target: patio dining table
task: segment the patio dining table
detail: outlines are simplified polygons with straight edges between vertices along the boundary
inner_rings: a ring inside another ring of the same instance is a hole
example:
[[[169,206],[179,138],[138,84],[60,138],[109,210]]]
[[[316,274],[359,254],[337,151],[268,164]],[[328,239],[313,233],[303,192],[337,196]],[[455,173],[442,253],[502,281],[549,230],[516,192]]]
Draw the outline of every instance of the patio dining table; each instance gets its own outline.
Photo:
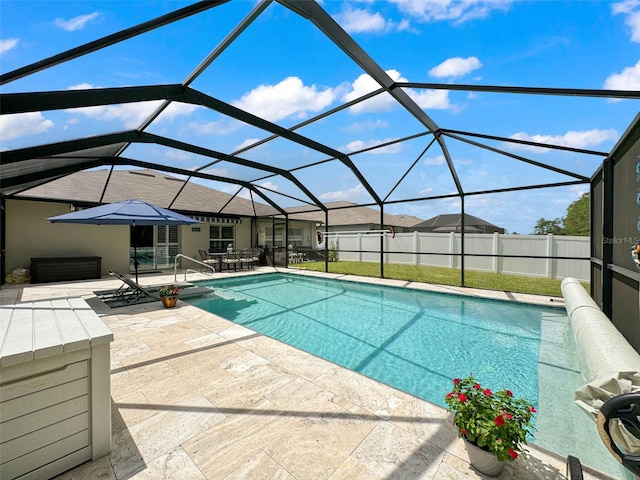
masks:
[[[225,252],[215,253],[207,252],[207,256],[210,260],[214,260],[217,271],[222,271],[224,264],[228,270],[233,265],[235,270],[241,269],[246,266],[247,268],[251,266],[252,262],[252,256],[247,257],[242,255],[248,255],[247,253],[240,250],[235,250],[232,252]],[[226,259],[236,259],[231,261],[227,262]]]
[[[207,255],[208,259],[213,260],[215,261],[215,265],[214,265],[217,271],[220,271],[222,267],[222,261],[223,257],[227,255],[227,253],[215,253],[207,252]]]

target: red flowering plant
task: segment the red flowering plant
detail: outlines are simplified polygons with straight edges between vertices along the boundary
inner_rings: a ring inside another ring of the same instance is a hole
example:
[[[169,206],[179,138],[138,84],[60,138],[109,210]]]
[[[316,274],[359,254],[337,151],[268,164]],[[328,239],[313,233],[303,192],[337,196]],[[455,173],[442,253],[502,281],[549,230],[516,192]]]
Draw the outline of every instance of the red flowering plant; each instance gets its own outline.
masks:
[[[527,436],[533,434],[532,418],[536,411],[533,405],[522,398],[514,398],[512,392],[506,389],[494,392],[484,387],[471,376],[461,379],[456,377],[453,381],[453,389],[444,397],[449,411],[454,413],[453,421],[458,430],[460,436],[475,444],[479,447],[492,453],[501,461],[517,459],[519,453],[525,452],[522,445],[527,443]]]
[[[179,291],[179,287],[178,287],[174,285],[166,285],[161,287],[158,291],[159,296],[162,297],[169,297],[178,295]]]

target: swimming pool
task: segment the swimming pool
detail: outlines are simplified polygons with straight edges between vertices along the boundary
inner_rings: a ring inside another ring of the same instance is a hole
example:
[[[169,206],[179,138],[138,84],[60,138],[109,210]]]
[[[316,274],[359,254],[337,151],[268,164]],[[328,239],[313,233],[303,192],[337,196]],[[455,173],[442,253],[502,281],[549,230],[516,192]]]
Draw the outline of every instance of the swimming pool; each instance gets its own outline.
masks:
[[[215,295],[189,300],[195,306],[444,407],[444,396],[451,386],[451,379],[472,374],[493,390],[505,387],[534,403],[537,411],[535,443],[563,455],[572,454],[587,464],[616,475],[620,475],[620,469],[599,440],[595,424],[573,404],[573,391],[582,384],[573,339],[565,310],[561,308],[545,307],[456,295],[291,274],[262,274],[203,282],[214,287]]]

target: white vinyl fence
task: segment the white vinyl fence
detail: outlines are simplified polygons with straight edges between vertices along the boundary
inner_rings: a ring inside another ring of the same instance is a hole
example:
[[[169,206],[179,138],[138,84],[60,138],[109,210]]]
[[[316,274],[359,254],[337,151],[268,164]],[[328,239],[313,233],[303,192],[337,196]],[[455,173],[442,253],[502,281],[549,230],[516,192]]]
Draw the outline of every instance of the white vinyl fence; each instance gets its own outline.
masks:
[[[557,279],[572,277],[584,281],[589,281],[590,237],[543,235],[511,235],[494,233],[496,234],[465,234],[465,269],[499,273],[525,275]],[[388,234],[383,237],[385,255],[384,262],[391,263],[460,268],[462,258],[457,254],[461,253],[461,235],[452,233],[434,233],[413,232],[395,234],[395,239]],[[328,233],[325,240],[329,243],[329,248],[338,247],[340,260],[353,261],[380,262],[380,234],[352,233],[337,233]],[[555,258],[514,258],[508,257],[474,256],[473,254],[586,258],[586,260]]]

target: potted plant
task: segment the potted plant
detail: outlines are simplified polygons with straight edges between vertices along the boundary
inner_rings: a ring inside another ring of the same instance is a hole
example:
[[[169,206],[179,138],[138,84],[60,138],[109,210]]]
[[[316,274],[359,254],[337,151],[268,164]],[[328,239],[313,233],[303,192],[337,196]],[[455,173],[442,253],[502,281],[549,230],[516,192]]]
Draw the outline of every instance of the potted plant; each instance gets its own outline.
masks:
[[[502,471],[505,462],[515,460],[520,453],[524,453],[523,445],[527,443],[527,437],[533,435],[532,417],[536,411],[533,405],[522,398],[514,398],[511,390],[505,389],[494,392],[484,387],[470,375],[466,378],[454,378],[453,389],[446,395],[445,400],[449,411],[454,413],[453,422],[465,443],[471,464],[478,470],[488,475],[497,476]]]
[[[163,304],[166,308],[170,308],[175,306],[177,302],[177,296],[179,292],[179,287],[172,285],[166,285],[161,287],[158,291],[160,297]]]

